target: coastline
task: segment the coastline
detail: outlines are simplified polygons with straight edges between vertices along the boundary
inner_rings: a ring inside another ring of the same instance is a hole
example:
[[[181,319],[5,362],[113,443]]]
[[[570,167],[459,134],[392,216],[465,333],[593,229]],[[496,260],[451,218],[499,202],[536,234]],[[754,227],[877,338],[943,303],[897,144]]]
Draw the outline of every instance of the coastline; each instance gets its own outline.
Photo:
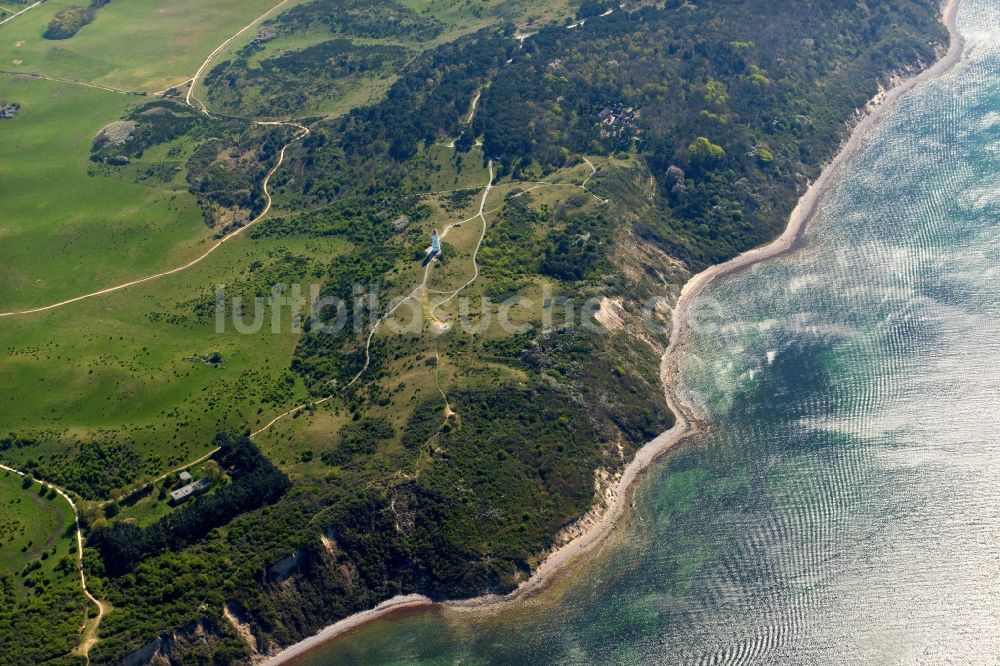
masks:
[[[856,155],[867,132],[899,99],[919,85],[944,75],[960,62],[966,43],[957,28],[957,16],[960,0],[943,0],[941,19],[950,34],[947,52],[928,68],[874,97],[835,156],[799,200],[782,234],[769,244],[749,250],[725,262],[710,267],[692,277],[683,287],[675,306],[670,339],[661,361],[661,376],[666,402],[676,419],[675,425],[643,446],[625,468],[615,484],[611,502],[604,511],[592,517],[594,521],[568,542],[552,551],[524,582],[508,595],[486,595],[465,600],[437,602],[418,594],[393,597],[370,609],[353,614],[286,648],[272,656],[260,655],[260,663],[270,666],[286,666],[322,647],[340,635],[374,620],[419,608],[435,608],[461,612],[494,613],[543,591],[577,558],[603,543],[616,529],[629,504],[638,480],[667,452],[686,439],[703,431],[704,425],[679,396],[677,352],[682,345],[691,303],[716,279],[739,272],[756,264],[795,251],[802,246],[809,224],[815,216],[822,200],[844,165]],[[582,520],[594,515],[589,512]]]

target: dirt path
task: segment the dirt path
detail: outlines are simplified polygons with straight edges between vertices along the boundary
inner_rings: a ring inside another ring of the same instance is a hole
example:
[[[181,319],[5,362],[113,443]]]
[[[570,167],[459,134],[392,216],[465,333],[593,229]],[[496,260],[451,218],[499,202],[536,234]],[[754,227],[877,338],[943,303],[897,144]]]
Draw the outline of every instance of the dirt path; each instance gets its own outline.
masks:
[[[586,190],[586,186],[589,181],[596,173],[596,168],[590,160],[585,156],[581,155],[582,159],[587,165],[591,169],[591,173],[583,182],[580,187]]]
[[[471,124],[475,114],[479,100],[482,94],[482,90],[478,90],[475,96],[472,101],[471,106],[468,117],[465,122],[467,124]]]
[[[471,125],[478,103],[482,93],[482,89],[477,90],[476,94],[471,103],[471,107],[467,119],[464,121],[466,125]],[[445,146],[449,148],[454,149],[456,145],[457,139],[453,139]]]
[[[444,402],[444,417],[446,421],[455,413],[451,405],[448,397],[440,382],[440,374],[441,358],[436,339],[434,343],[435,365],[434,376],[435,385]]]
[[[39,0],[31,5],[23,9],[0,21],[0,26],[6,23],[36,7],[42,4],[46,0]]]
[[[473,277],[460,287],[452,292],[443,292],[451,294],[446,298],[435,304],[430,313],[435,320],[434,310],[444,305],[454,298],[459,293],[476,281],[480,275],[480,268],[478,262],[478,254],[482,245],[488,225],[484,211],[486,202],[493,185],[494,173],[492,160],[488,162],[489,181],[484,190],[480,203],[478,213],[472,219],[480,218],[482,225],[482,230],[473,253],[472,260],[474,271]],[[428,264],[421,287],[425,288],[431,264]],[[445,229],[442,238],[456,225],[452,224]]]
[[[157,96],[157,97],[165,95],[168,91],[179,88],[188,84],[195,80],[193,77],[167,87],[162,90],[149,94],[152,96]]]
[[[75,538],[77,549],[76,561],[81,587],[84,594],[98,609],[98,615],[91,621],[86,614],[80,630],[82,634],[81,641],[77,651],[87,658],[91,646],[97,641],[96,634],[97,628],[108,606],[94,596],[88,588],[83,563],[83,539],[78,508],[75,502],[67,492],[55,484],[36,478],[35,480],[42,485],[54,491],[68,503],[72,511],[74,519]],[[0,463],[0,469],[8,471],[25,478],[27,474],[15,468]]]
[[[189,80],[191,84],[188,89],[184,102],[190,106],[194,106],[192,99],[196,102],[202,111],[207,114],[209,113],[207,108],[194,94],[195,89],[202,74],[214,58],[232,42],[245,32],[257,24],[280,7],[291,0],[282,0],[253,20],[214,49],[203,62],[196,71],[193,77]]]
[[[6,70],[0,70],[0,74],[16,77],[23,77],[75,85],[130,96],[142,96],[146,94],[141,91],[131,91],[77,80],[54,77],[33,72],[21,72]]]
[[[128,288],[181,272],[196,265],[208,257],[223,244],[241,234],[264,218],[272,207],[272,197],[268,187],[270,180],[283,163],[286,150],[290,144],[304,137],[309,133],[308,128],[292,123],[288,123],[297,127],[301,130],[293,139],[280,150],[278,160],[268,173],[262,183],[262,187],[266,202],[264,209],[252,220],[218,240],[203,253],[194,259],[180,266],[151,275],[48,305],[16,311],[0,312],[0,317],[6,317],[31,314],[50,310],[91,298],[116,292]],[[278,122],[257,122],[262,125],[277,124],[286,124]]]

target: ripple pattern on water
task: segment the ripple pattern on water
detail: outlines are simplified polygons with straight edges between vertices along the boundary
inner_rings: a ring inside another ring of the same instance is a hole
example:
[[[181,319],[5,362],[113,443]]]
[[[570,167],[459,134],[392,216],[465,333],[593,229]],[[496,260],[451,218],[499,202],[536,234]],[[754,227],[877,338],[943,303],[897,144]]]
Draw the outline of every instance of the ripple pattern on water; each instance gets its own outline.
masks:
[[[334,644],[314,663],[692,664],[1000,664],[1000,201],[1000,0],[964,0],[959,21],[969,44],[966,57],[952,73],[918,88],[866,136],[861,150],[823,202],[803,249],[711,285],[696,303],[681,365],[685,395],[711,418],[713,429],[671,456],[640,490],[627,541],[606,549],[566,583],[529,606],[488,618],[428,613],[371,625]]]

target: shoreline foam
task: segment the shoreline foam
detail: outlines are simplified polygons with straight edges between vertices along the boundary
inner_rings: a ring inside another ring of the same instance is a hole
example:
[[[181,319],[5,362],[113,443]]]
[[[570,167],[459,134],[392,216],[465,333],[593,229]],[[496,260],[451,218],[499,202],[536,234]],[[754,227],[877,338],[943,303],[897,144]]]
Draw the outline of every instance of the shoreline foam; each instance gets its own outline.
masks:
[[[733,274],[761,262],[795,251],[802,245],[808,225],[818,211],[819,204],[842,167],[857,154],[862,139],[873,125],[904,95],[919,85],[947,73],[960,61],[964,50],[964,39],[957,29],[957,13],[960,0],[944,0],[942,7],[942,21],[948,29],[950,40],[947,52],[929,68],[876,96],[877,106],[861,118],[839,151],[799,200],[783,233],[769,244],[747,251],[728,261],[710,267],[694,276],[685,284],[675,307],[669,344],[663,356],[661,374],[667,404],[676,417],[675,425],[640,448],[617,482],[613,501],[591,526],[569,542],[551,552],[526,581],[508,595],[486,595],[465,600],[437,602],[418,594],[393,597],[372,608],[352,615],[326,627],[314,635],[290,646],[273,656],[260,658],[268,666],[287,665],[325,645],[344,633],[375,620],[417,608],[438,608],[453,611],[493,613],[535,595],[548,587],[571,561],[605,541],[615,530],[639,479],[663,455],[684,440],[702,431],[703,427],[690,408],[678,396],[678,375],[677,351],[681,344],[687,311],[694,299],[717,278]]]

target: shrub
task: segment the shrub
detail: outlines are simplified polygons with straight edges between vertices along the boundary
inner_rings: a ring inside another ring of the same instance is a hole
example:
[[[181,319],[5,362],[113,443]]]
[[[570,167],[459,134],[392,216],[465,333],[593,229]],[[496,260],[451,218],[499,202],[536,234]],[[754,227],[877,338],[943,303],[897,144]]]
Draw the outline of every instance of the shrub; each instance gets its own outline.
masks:
[[[46,30],[43,34],[43,38],[54,40],[67,39],[73,36],[82,28],[93,21],[96,13],[92,7],[71,7],[71,8],[57,12],[48,25]]]

